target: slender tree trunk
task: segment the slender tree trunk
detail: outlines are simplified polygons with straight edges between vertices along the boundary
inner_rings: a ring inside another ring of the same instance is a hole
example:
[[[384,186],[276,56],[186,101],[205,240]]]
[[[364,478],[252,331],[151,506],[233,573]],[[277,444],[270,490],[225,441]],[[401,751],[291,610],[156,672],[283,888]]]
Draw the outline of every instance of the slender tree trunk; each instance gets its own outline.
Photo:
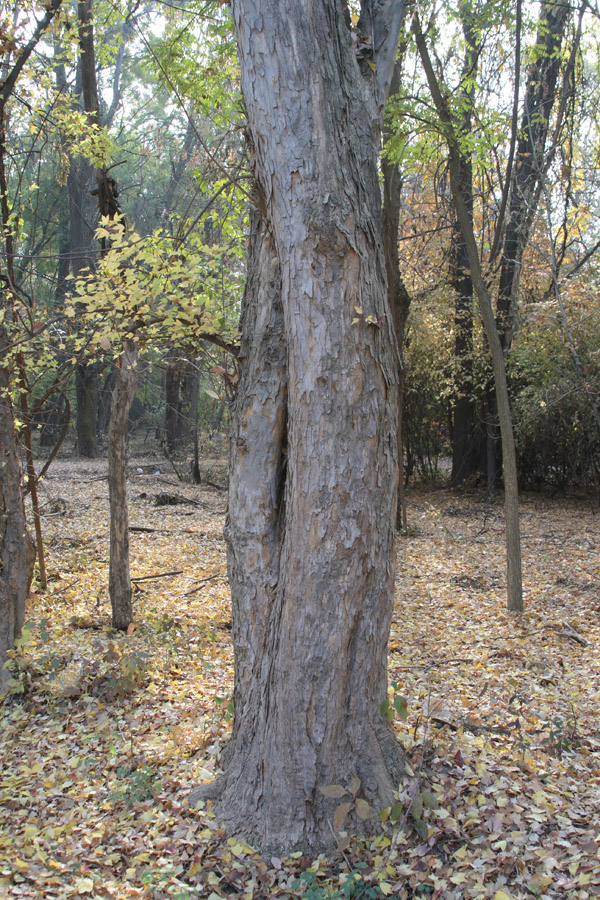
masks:
[[[455,370],[452,436],[452,458],[451,487],[457,487],[476,472],[479,460],[476,452],[475,429],[475,403],[473,395],[473,333],[474,311],[473,285],[467,250],[460,226],[455,223],[452,244],[452,270],[450,278],[455,296]],[[465,54],[461,75],[460,108],[458,128],[463,138],[471,133],[473,112],[475,79],[477,74],[479,53],[478,38],[473,26],[468,5],[461,7],[462,28],[465,41]],[[471,152],[461,147],[459,159],[460,188],[472,223],[473,217],[473,176]]]
[[[479,303],[480,312],[492,358],[496,396],[503,449],[505,504],[505,522],[507,557],[507,604],[510,611],[522,611],[523,607],[518,484],[515,446],[504,356],[495,321],[491,296],[481,270],[478,247],[474,236],[472,219],[462,188],[461,156],[453,119],[436,77],[416,11],[413,15],[413,29],[419,54],[423,64],[432,99],[445,132],[449,153],[450,180],[455,209],[468,257],[473,284]]]
[[[528,241],[539,198],[540,180],[545,167],[546,146],[550,127],[550,119],[557,95],[557,85],[561,62],[561,49],[567,26],[572,13],[572,4],[559,0],[559,2],[544,2],[540,7],[535,59],[529,67],[521,121],[506,229],[504,237],[497,306],[497,326],[504,352],[510,348],[515,326],[515,318],[523,253]]]
[[[522,261],[538,206],[541,184],[540,178],[546,167],[547,144],[552,111],[557,97],[557,86],[561,63],[561,48],[573,7],[569,2],[544,2],[540,7],[535,57],[528,70],[519,137],[517,141],[515,163],[511,181],[509,209],[503,241],[496,311],[497,328],[504,354],[508,354],[515,334]],[[488,495],[493,495],[500,469],[499,454],[504,452],[499,440],[497,418],[499,414],[493,389],[489,388],[487,404],[487,417],[488,421],[487,444]]]
[[[195,360],[179,355],[168,359],[165,374],[165,436],[168,452],[173,453],[185,442],[189,441],[193,434],[195,418],[195,408],[197,407],[199,378]]]
[[[25,604],[31,582],[35,557],[34,545],[27,531],[17,447],[17,440],[10,398],[10,384],[8,368],[2,366],[0,370],[0,693],[7,689],[10,679],[9,674],[4,667],[7,652],[13,648],[15,639],[20,636],[25,616]],[[8,338],[4,327],[0,326],[0,348],[8,346]],[[6,358],[3,352],[1,358]]]
[[[403,359],[405,328],[411,302],[411,298],[401,277],[398,247],[398,236],[402,185],[400,167],[384,156],[381,163],[383,180],[382,238],[386,265],[388,300],[392,314],[398,351],[399,369],[399,393],[397,439],[399,466],[398,504],[396,518],[396,528],[405,530],[408,524],[404,486],[403,445],[402,422],[406,373]],[[401,66],[401,57],[396,60],[389,93],[393,94],[400,88]],[[384,124],[384,138],[390,137],[389,129]]]
[[[452,285],[455,295],[455,368],[452,434],[452,467],[450,485],[456,488],[477,471],[479,461],[475,436],[475,405],[473,395],[473,334],[474,308],[473,285],[465,243],[457,225],[457,232],[454,237],[453,246],[453,266]],[[472,208],[468,211],[472,216]]]
[[[119,376],[112,397],[108,441],[110,521],[109,589],[112,611],[112,628],[126,630],[133,619],[132,594],[129,565],[128,512],[126,482],[127,456],[126,448],[128,417],[136,386],[136,372],[138,351],[136,342],[128,339],[124,343],[120,361]]]
[[[344,3],[333,0],[287,5],[271,0],[235,0],[232,4],[258,186],[256,199],[264,225],[253,236],[256,261],[246,294],[243,344],[244,368],[234,414],[228,535],[236,662],[234,731],[224,759],[225,776],[212,787],[221,821],[233,832],[243,832],[264,847],[321,846],[332,843],[331,821],[338,802],[320,789],[333,783],[349,789],[349,827],[356,824],[353,795],[371,804],[361,830],[377,829],[379,809],[390,804],[402,770],[403,754],[380,710],[387,691],[387,645],[393,602],[396,510],[398,366],[383,257],[376,147],[398,41],[403,4],[383,1],[370,10],[376,71],[356,58]]]

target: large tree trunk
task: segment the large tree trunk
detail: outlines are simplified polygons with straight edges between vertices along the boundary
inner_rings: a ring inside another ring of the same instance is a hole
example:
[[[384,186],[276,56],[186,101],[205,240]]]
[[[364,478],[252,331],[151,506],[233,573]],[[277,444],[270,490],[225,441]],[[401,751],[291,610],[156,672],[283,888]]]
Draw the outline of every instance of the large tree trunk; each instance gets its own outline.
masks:
[[[34,545],[27,532],[17,448],[17,440],[9,392],[9,372],[4,366],[0,370],[0,693],[7,689],[10,679],[9,674],[4,667],[8,651],[13,648],[15,639],[20,636],[25,614],[25,604],[31,582],[35,557]],[[0,347],[6,347],[8,343],[5,329],[0,327]]]
[[[128,415],[135,392],[138,349],[135,341],[126,339],[120,361],[119,376],[112,395],[108,449],[109,476],[110,529],[109,589],[112,612],[112,628],[126,630],[133,619],[132,596],[129,562],[128,515],[126,480],[127,454],[126,449]]]
[[[387,647],[394,592],[394,532],[398,468],[396,448],[398,369],[381,242],[381,213],[377,166],[380,122],[397,45],[403,4],[382,1],[370,10],[377,71],[360,71],[343,2],[333,0],[287,5],[271,0],[233,0],[233,9],[263,225],[252,237],[258,255],[245,296],[244,367],[233,424],[228,535],[236,662],[234,731],[224,759],[225,775],[212,789],[220,818],[232,832],[242,832],[263,846],[316,846],[332,843],[331,822],[336,803],[319,789],[334,784],[351,787],[370,803],[371,816],[360,829],[377,828],[379,810],[391,803],[402,767],[402,753],[380,711],[387,691]]]

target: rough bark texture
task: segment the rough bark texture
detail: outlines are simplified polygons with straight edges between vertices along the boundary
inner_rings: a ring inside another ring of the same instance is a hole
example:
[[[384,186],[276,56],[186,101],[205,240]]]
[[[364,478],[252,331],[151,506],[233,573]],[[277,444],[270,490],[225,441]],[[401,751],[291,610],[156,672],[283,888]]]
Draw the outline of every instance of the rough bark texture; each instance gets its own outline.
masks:
[[[128,416],[136,385],[137,344],[133,341],[126,339],[122,352],[118,379],[112,395],[108,450],[109,477],[110,531],[109,589],[112,612],[112,628],[125,630],[133,620],[132,593],[129,565],[128,515],[126,481],[127,454],[126,447]]]
[[[26,599],[29,591],[35,558],[34,545],[27,531],[21,483],[20,469],[17,451],[17,440],[9,394],[9,372],[3,366],[0,370],[0,692],[5,690],[10,680],[8,672],[4,667],[7,652],[14,646],[14,642],[20,635],[24,620]],[[0,328],[0,347],[6,347],[8,342],[4,328]]]
[[[252,240],[255,255],[245,299],[243,369],[233,424],[228,535],[236,662],[234,731],[224,759],[225,775],[212,788],[221,820],[233,832],[243,832],[264,847],[314,846],[332,843],[331,822],[336,802],[323,795],[319,786],[348,783],[356,775],[374,816],[360,828],[374,827],[379,809],[391,803],[403,757],[379,709],[387,691],[387,645],[393,600],[397,459],[398,368],[381,241],[381,210],[376,160],[381,118],[397,44],[402,8],[399,2],[372,3],[376,74],[361,75],[343,2],[328,0],[283,5],[275,0],[236,0],[232,3],[258,188]]]

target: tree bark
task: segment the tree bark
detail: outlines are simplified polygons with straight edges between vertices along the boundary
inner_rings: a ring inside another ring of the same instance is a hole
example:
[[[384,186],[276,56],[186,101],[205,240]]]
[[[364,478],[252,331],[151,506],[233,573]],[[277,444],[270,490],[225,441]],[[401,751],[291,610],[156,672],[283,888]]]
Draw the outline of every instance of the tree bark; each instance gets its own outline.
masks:
[[[224,759],[225,774],[211,789],[221,821],[233,832],[242,832],[263,847],[320,846],[332,844],[331,822],[336,802],[319,789],[332,783],[348,787],[360,780],[359,796],[370,802],[370,816],[359,828],[378,828],[378,811],[391,803],[402,769],[402,752],[380,710],[387,691],[387,646],[394,593],[398,372],[393,325],[387,297],[377,160],[382,113],[392,72],[402,15],[401,2],[370,3],[375,72],[367,65],[362,75],[342,0],[325,0],[285,6],[274,0],[234,0],[232,5],[257,182],[257,201],[263,224],[253,236],[256,259],[245,297],[244,364],[232,429],[230,502],[227,528],[236,660],[234,728]]]
[[[388,301],[392,314],[398,351],[399,371],[398,424],[397,437],[399,468],[398,501],[396,519],[396,526],[399,530],[408,526],[404,486],[403,443],[402,429],[404,396],[406,373],[403,359],[406,322],[410,308],[411,298],[401,277],[398,244],[402,182],[399,164],[391,162],[384,154],[381,163],[383,183],[382,238],[386,268]],[[393,94],[400,88],[401,70],[401,53],[395,64],[389,93]],[[388,126],[384,124],[384,138],[389,138],[391,134]]]
[[[126,480],[127,454],[126,449],[128,417],[136,386],[137,346],[135,341],[127,339],[124,343],[120,361],[119,376],[112,396],[108,440],[110,528],[109,590],[112,610],[112,628],[126,630],[133,619],[132,592],[129,563],[128,516]]]
[[[25,604],[31,582],[35,557],[34,545],[27,531],[17,447],[17,440],[10,398],[10,382],[8,369],[3,366],[0,370],[0,694],[6,690],[10,681],[9,673],[4,667],[7,657],[7,652],[13,648],[15,639],[20,636],[25,616]],[[0,348],[9,346],[5,328],[0,325]]]

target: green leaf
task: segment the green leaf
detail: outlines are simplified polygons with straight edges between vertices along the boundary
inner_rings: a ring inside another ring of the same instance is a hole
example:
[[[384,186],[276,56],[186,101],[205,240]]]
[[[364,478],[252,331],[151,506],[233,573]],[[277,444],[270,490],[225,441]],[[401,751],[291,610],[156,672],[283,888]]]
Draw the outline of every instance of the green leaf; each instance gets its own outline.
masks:
[[[439,804],[437,799],[433,793],[428,790],[422,791],[422,798],[423,806],[428,809],[435,810],[439,808]]]
[[[389,813],[389,818],[392,823],[394,823],[398,821],[403,812],[403,806],[401,802],[397,802],[391,809]]]
[[[428,828],[425,822],[419,817],[413,817],[413,824],[419,836],[424,840],[428,837]]]

